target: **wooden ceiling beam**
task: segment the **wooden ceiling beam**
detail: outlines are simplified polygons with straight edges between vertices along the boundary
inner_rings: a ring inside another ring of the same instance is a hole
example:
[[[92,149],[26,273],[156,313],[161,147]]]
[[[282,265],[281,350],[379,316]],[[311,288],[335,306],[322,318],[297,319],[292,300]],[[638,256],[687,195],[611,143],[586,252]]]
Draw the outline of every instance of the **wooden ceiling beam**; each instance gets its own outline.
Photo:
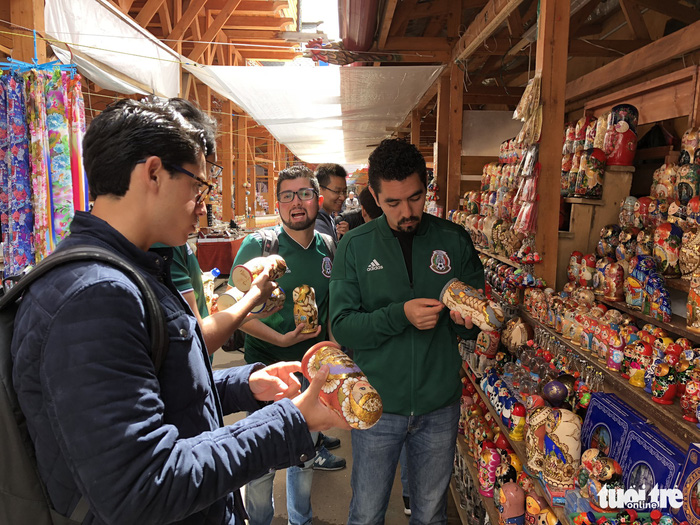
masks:
[[[650,40],[650,37],[648,29],[638,5],[634,0],[619,0],[619,3],[627,23],[631,29],[636,39],[643,40]]]
[[[574,39],[569,42],[569,56],[582,57],[593,57],[597,56],[604,57],[619,57],[645,46],[651,43],[651,40],[610,40]]]
[[[276,15],[283,9],[288,7],[289,3],[286,1],[271,1],[249,0],[242,0],[236,11],[240,14],[260,15],[267,14]],[[213,5],[210,1],[207,6],[207,10],[214,16],[223,9],[224,5]]]
[[[431,4],[417,4],[417,0],[403,0],[394,14],[393,22],[390,29],[389,36],[400,36],[405,34],[408,22],[413,18],[411,13],[413,13],[422,6],[426,6],[430,7]],[[424,15],[419,18],[430,15]]]
[[[172,30],[172,19],[170,15],[170,10],[167,3],[165,1],[158,11],[159,19],[161,27],[162,35],[168,35]]]
[[[147,0],[143,7],[139,9],[138,15],[135,17],[135,21],[140,25],[145,28],[146,28],[166,0]]]
[[[385,3],[385,7],[383,15],[381,18],[381,22],[378,35],[378,49],[385,49],[390,30],[394,17],[398,0],[387,0]]]
[[[135,0],[113,0],[113,2],[123,13],[128,15],[130,9],[134,1]]]
[[[463,60],[467,58],[472,54],[474,50],[481,46],[484,40],[491,36],[502,23],[514,12],[524,0],[490,0],[487,4],[471,23],[464,34],[454,48],[452,55],[451,61],[455,62]]]
[[[682,4],[678,1],[658,0],[636,0],[639,5],[646,7],[654,11],[668,16],[674,19],[687,23],[691,23],[700,20],[700,12],[693,8]]]
[[[480,95],[513,96],[521,97],[525,89],[524,87],[518,87],[488,86],[476,84],[472,84],[466,87],[465,95]]]
[[[245,29],[249,30],[254,29],[268,29],[285,30],[287,25],[294,24],[294,19],[286,17],[251,16],[241,16],[235,15],[229,18],[228,22],[224,24],[223,29],[236,29],[238,30]]]
[[[188,55],[191,60],[196,61],[201,57],[204,52],[209,46],[209,42],[213,41],[224,25],[227,22],[242,0],[228,0],[220,12],[216,16],[207,29],[201,39],[203,42],[196,44],[192,52]]]
[[[177,20],[173,29],[167,37],[168,40],[173,41],[177,41],[182,39],[185,33],[190,27],[206,3],[207,0],[191,0],[187,8],[180,18]],[[173,46],[173,42],[168,42],[169,45]]]
[[[696,50],[700,49],[700,20],[669,35],[665,36],[638,50],[632,52],[568,83],[566,89],[566,102],[575,100],[595,91],[601,91],[608,87],[630,79],[649,70],[663,65],[673,59]]]
[[[378,48],[384,51],[392,51],[396,50],[411,51],[438,51],[449,52],[451,49],[451,39],[438,37],[391,37],[386,39],[384,45]]]
[[[598,6],[601,0],[589,0],[584,6],[571,16],[570,21],[570,33],[573,34],[581,27],[585,24],[587,19],[588,19]]]
[[[238,51],[245,60],[277,61],[289,61],[293,60],[301,54],[287,51],[265,50],[266,51],[258,50],[248,50],[242,49]]]
[[[446,27],[447,23],[448,15],[441,15],[436,17],[431,18],[424,32],[423,37],[437,37]]]
[[[503,96],[481,95],[472,95],[464,94],[463,99],[464,109],[468,109],[466,105],[483,104],[501,104],[517,106],[520,101],[521,97],[517,96]]]
[[[279,37],[280,31],[274,30],[250,30],[228,29],[225,28],[221,31],[231,40],[272,40],[279,41]]]

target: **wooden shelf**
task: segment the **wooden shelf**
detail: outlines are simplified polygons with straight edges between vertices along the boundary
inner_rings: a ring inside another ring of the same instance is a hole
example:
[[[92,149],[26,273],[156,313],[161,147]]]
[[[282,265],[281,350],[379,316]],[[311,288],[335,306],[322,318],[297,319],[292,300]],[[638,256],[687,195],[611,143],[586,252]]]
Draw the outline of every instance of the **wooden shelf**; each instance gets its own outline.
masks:
[[[494,253],[488,250],[475,246],[475,249],[479,252],[485,255],[495,259],[499,261],[509,265],[517,269],[521,269],[521,264],[517,262],[511,260],[507,257],[500,255]]]
[[[522,317],[531,324],[542,328],[575,353],[583,358],[596,369],[603,373],[604,381],[604,392],[613,393],[647,419],[647,422],[653,424],[656,428],[684,451],[688,450],[689,442],[700,442],[700,430],[695,424],[683,419],[681,409],[678,400],[671,405],[662,405],[654,402],[651,395],[640,388],[633,386],[618,373],[607,369],[605,365],[588,353],[564,338],[555,331],[539,322],[523,309],[521,309]]]
[[[599,297],[596,300],[614,308],[627,313],[645,322],[662,328],[668,332],[680,336],[685,337],[694,342],[700,344],[700,334],[687,330],[686,319],[673,313],[671,323],[665,323],[631,308],[626,303],[620,302],[615,302]]]
[[[472,372],[465,363],[464,367],[465,369],[467,378],[471,381],[478,395],[484,402],[489,412],[503,434],[507,439],[513,450],[520,459],[524,466],[527,462],[526,446],[524,441],[519,441],[513,440],[509,437],[508,430],[502,421],[501,417],[492,407],[490,401],[480,387]],[[551,500],[546,493],[539,478],[532,476],[535,491],[548,502],[562,525],[566,525],[570,523],[567,515],[563,507],[555,506],[551,504]]]
[[[664,159],[665,157],[673,151],[673,146],[660,146],[657,147],[637,149],[635,155],[635,161],[652,160]]]
[[[468,525],[470,522],[467,515],[465,510],[461,508],[460,503],[460,495],[457,489],[456,484],[454,477],[450,479],[449,487],[455,506],[461,522],[464,525]]]
[[[458,435],[457,441],[457,445],[459,452],[465,459],[464,463],[465,463],[475,485],[479,486],[479,481],[477,468],[473,464],[473,458],[468,453],[466,444],[463,436]],[[491,521],[494,525],[499,523],[500,515],[492,498],[486,497],[479,494],[483,505]],[[459,505],[459,495],[457,492],[455,486],[455,493],[457,506],[460,513],[460,517],[463,523],[469,523],[466,515]]]
[[[579,204],[595,206],[601,206],[605,205],[605,201],[601,199],[590,199],[578,197],[567,197],[564,199],[566,203],[575,204]]]
[[[669,279],[665,279],[666,285],[669,288],[680,290],[686,293],[689,293],[690,285],[690,280],[682,279]]]

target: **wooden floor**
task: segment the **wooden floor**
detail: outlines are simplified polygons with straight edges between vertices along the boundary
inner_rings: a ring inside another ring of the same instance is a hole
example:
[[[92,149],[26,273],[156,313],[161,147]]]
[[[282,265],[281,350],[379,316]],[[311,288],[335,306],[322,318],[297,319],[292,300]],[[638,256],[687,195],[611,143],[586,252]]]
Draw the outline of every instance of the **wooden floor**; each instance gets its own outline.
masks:
[[[350,479],[352,464],[350,432],[334,429],[326,433],[341,439],[341,447],[332,451],[333,453],[347,460],[347,467],[338,471],[314,471],[312,490],[313,525],[338,525],[346,523],[351,494]],[[408,525],[410,519],[404,514],[400,479],[397,474],[392,491],[385,521],[386,525]],[[275,515],[271,525],[283,525],[287,523],[286,500],[286,477],[280,473],[275,478],[274,491],[276,504]],[[219,349],[214,355],[214,368],[225,368],[243,364],[243,354],[239,352],[225,352]],[[452,497],[448,493],[448,525],[457,525],[461,523]],[[239,419],[241,415],[225,417],[225,423],[229,424]]]

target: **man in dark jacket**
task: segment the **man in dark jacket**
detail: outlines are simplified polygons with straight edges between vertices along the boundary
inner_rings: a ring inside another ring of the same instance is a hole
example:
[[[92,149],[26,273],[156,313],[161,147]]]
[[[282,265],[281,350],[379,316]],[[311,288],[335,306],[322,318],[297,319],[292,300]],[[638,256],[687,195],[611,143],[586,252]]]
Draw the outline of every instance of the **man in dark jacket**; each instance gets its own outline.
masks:
[[[332,331],[338,342],[353,349],[355,361],[381,396],[384,410],[382,417],[370,430],[352,431],[353,469],[351,481],[353,493],[348,524],[383,523],[401,449],[405,444],[409,472],[411,520],[417,523],[446,523],[446,494],[453,462],[459,412],[461,358],[456,337],[475,338],[479,330],[455,311],[448,312],[440,300],[442,290],[450,280],[456,278],[478,289],[484,287],[483,268],[467,232],[458,225],[422,212],[427,190],[425,161],[416,147],[401,140],[384,140],[369,157],[369,187],[384,215],[344,234],[336,253],[330,286],[330,311]]]
[[[135,284],[120,271],[96,262],[67,263],[36,282],[24,296],[16,318],[13,342],[13,380],[35,449],[39,471],[53,505],[60,514],[70,515],[82,499],[90,506],[85,524],[122,523],[244,524],[245,514],[238,488],[271,469],[304,463],[315,454],[309,431],[346,425],[317,399],[323,381],[314,381],[304,394],[296,395],[300,386],[291,373],[300,371],[299,363],[283,363],[266,368],[259,364],[212,372],[199,325],[170,279],[171,248],[147,251],[156,242],[179,247],[197,227],[199,217],[205,214],[204,199],[207,189],[203,133],[165,103],[123,100],[105,110],[92,121],[84,140],[84,163],[94,206],[91,213],[76,213],[69,235],[58,248],[87,244],[105,247],[136,265],[157,295],[167,321],[168,353],[157,376],[150,355],[150,342],[143,300]],[[261,276],[244,299],[251,308],[272,291],[267,276]],[[237,411],[258,409],[253,415],[231,426],[223,426],[223,415]]]
[[[322,207],[320,208],[315,227],[317,231],[330,235],[337,244],[338,237],[334,215],[340,212],[346,197],[347,191],[347,174],[345,170],[341,165],[335,164],[321,164],[317,168],[314,174],[318,182],[322,198]]]

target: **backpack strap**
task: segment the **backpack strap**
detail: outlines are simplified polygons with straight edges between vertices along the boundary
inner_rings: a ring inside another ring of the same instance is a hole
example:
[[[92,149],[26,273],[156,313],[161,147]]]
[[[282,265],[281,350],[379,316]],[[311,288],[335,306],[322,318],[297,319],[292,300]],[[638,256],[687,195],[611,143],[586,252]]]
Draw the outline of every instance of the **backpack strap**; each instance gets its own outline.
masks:
[[[256,231],[254,234],[262,240],[262,256],[267,256],[278,253],[279,249],[278,231],[274,228],[265,228]]]
[[[331,236],[327,234],[316,231],[317,234],[321,236],[328,250],[331,261],[333,261],[337,246],[335,242]]]
[[[168,350],[168,342],[167,329],[163,312],[159,300],[146,280],[136,268],[128,261],[109,250],[97,246],[85,245],[80,245],[55,252],[43,260],[23,277],[0,298],[0,309],[18,300],[26,289],[38,279],[54,268],[63,264],[79,261],[98,261],[116,268],[129,277],[138,287],[143,299],[146,312],[146,320],[151,342],[151,356],[157,375],[162,365]]]

